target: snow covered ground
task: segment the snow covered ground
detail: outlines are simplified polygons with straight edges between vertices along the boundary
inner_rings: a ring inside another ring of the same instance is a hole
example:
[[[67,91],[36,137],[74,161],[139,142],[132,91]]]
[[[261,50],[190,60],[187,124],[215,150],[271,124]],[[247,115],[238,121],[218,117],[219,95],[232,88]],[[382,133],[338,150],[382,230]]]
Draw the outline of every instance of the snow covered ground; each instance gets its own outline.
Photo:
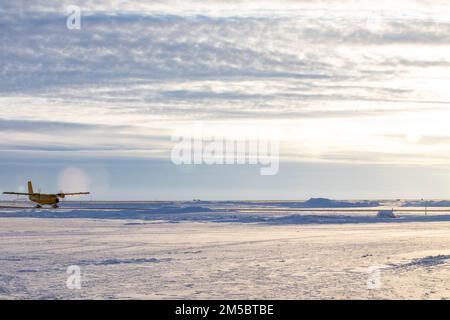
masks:
[[[418,211],[396,213],[398,218],[377,218],[375,210],[381,209],[371,204],[356,211],[328,212],[313,207],[304,212],[294,210],[305,206],[289,203],[215,202],[203,203],[66,203],[59,209],[0,208],[0,298],[5,299],[202,299],[370,299],[378,298],[425,299],[450,298],[450,212],[425,213]],[[68,277],[67,268],[72,265],[79,266],[81,273],[81,289],[69,289],[66,284]],[[4,206],[29,206],[25,203],[0,203]]]

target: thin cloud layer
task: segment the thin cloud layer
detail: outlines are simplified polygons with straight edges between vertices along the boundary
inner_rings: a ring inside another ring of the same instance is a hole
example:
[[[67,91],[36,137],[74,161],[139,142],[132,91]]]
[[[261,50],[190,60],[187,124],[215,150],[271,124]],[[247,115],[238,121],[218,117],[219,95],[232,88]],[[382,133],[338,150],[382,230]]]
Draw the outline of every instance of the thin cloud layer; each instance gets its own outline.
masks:
[[[444,120],[449,115],[448,70],[450,66],[450,19],[444,2],[415,1],[399,2],[388,10],[380,4],[364,1],[346,1],[346,10],[341,10],[342,1],[293,1],[258,3],[250,1],[179,2],[175,1],[97,1],[59,2],[51,6],[44,1],[2,3],[0,61],[0,131],[2,151],[72,151],[109,152],[113,156],[133,150],[154,157],[163,157],[169,153],[171,131],[194,122],[238,124],[243,128],[248,124],[259,124],[280,135],[284,146],[281,155],[290,161],[356,161],[378,163],[447,163],[446,138],[450,133]],[[67,7],[70,3],[82,7],[81,30],[66,29]],[[59,130],[68,123],[66,136]],[[440,136],[431,146],[425,142]],[[413,132],[419,139],[408,139]],[[33,131],[45,127],[39,134]]]

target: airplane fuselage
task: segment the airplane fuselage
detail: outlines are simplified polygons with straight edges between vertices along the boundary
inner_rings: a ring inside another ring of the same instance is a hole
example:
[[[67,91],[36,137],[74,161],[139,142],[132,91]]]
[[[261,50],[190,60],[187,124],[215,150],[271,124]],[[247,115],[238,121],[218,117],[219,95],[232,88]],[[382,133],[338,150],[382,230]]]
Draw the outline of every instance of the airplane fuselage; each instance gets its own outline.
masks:
[[[57,195],[49,194],[33,194],[29,195],[29,200],[33,202],[37,203],[41,205],[57,205],[55,204],[59,203],[59,199]]]

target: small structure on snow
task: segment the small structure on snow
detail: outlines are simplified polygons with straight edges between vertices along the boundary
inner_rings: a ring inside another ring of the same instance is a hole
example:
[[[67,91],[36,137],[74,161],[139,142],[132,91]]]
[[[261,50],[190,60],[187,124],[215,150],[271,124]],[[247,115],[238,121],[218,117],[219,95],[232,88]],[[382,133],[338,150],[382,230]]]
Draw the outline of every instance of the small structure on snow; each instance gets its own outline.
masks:
[[[377,213],[377,217],[380,218],[395,218],[397,217],[394,212],[393,210],[381,210]]]

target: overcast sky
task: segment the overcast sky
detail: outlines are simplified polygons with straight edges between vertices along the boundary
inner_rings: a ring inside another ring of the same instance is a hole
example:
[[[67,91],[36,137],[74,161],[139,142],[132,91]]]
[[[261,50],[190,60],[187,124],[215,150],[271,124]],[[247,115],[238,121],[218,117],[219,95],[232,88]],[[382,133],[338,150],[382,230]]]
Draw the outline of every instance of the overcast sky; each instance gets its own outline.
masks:
[[[340,198],[450,198],[450,6],[444,1],[353,1],[88,1],[1,1],[0,9],[0,190],[23,190],[29,177],[44,191],[90,189],[94,199],[299,199],[317,196]],[[171,137],[175,130],[196,123],[214,128],[224,135],[253,132],[266,138],[277,136],[280,142],[281,168],[276,176],[260,176],[258,166],[176,166],[170,161]],[[69,4],[81,7],[81,30],[71,30],[66,27]]]

